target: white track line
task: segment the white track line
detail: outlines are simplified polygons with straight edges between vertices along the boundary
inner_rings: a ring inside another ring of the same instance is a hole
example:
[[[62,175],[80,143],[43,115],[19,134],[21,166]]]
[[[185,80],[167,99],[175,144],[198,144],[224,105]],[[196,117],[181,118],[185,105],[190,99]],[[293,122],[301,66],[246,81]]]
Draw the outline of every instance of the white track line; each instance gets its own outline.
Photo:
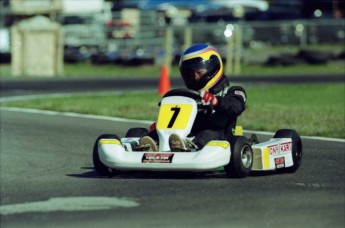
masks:
[[[98,92],[100,91],[96,91],[94,92],[82,92],[62,93],[41,94],[29,95],[21,95],[6,97],[0,97],[0,103],[29,100],[36,99],[58,98],[69,97],[85,96],[90,95],[96,96],[109,95],[119,95],[124,93],[126,92],[120,91],[104,91]],[[140,93],[148,91],[152,91],[154,90],[142,89],[143,90],[138,90],[130,92],[133,94]]]
[[[145,120],[141,120],[122,118],[96,115],[86,114],[82,114],[69,112],[65,112],[51,111],[45,110],[31,109],[12,107],[0,107],[0,110],[18,112],[49,115],[56,115],[72,117],[94,119],[112,121],[130,123],[150,124],[154,121]],[[322,137],[314,136],[301,136],[302,138],[322,141],[341,142],[345,142],[345,139],[333,138]],[[271,132],[259,131],[252,131],[244,130],[244,132],[248,133],[252,133],[260,135],[267,135],[272,136],[275,134]]]
[[[118,122],[135,123],[151,124],[153,121],[144,120],[130,119],[116,117],[104,116],[88,114],[82,114],[70,112],[66,112],[52,111],[47,110],[29,109],[25,108],[9,107],[0,107],[0,110],[10,111],[28,113],[38,114],[51,115],[56,115],[72,117],[83,118],[96,119],[101,120],[114,121]]]

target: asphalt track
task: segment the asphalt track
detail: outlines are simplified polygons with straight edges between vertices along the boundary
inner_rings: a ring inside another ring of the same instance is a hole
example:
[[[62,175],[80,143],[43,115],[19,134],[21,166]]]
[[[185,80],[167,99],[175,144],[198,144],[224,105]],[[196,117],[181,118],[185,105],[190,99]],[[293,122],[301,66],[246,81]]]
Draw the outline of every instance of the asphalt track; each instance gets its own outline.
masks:
[[[345,199],[344,192],[345,140],[333,141],[303,138],[304,154],[303,162],[300,168],[295,174],[277,173],[253,173],[245,179],[228,179],[223,172],[195,173],[161,173],[124,172],[114,178],[100,178],[94,171],[91,158],[93,144],[98,135],[105,133],[117,133],[121,138],[129,127],[148,126],[148,123],[138,123],[116,119],[51,112],[24,111],[15,109],[1,108],[0,112],[1,124],[0,158],[1,196],[0,215],[2,228],[13,227],[191,227],[334,227],[344,228],[345,224]],[[259,140],[263,141],[269,139],[270,135],[259,135]],[[7,90],[7,95],[23,94],[22,90],[17,94]],[[6,94],[2,90],[2,99]]]

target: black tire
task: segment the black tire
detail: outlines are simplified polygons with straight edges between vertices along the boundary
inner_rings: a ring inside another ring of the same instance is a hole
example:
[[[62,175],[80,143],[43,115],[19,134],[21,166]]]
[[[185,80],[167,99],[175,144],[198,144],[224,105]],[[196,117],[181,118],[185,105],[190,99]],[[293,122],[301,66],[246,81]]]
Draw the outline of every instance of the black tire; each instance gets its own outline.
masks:
[[[279,56],[273,56],[269,57],[267,61],[266,61],[264,65],[267,66],[290,66],[298,64],[298,59],[294,58],[296,57],[291,55],[285,54],[283,54]]]
[[[303,149],[301,137],[299,135],[295,130],[291,129],[281,129],[277,131],[273,137],[274,138],[291,138],[292,140],[292,150],[293,166],[289,167],[285,169],[288,172],[293,173],[297,171],[301,164],[302,163]]]
[[[100,136],[99,136],[96,141],[93,148],[93,161],[94,167],[97,173],[101,176],[106,176],[111,177],[115,174],[115,170],[110,168],[103,164],[99,157],[98,150],[98,146],[99,140],[104,139],[116,139],[120,140],[120,139],[117,135],[109,134],[104,134]]]
[[[251,146],[250,143],[246,137],[242,136],[238,136],[233,138],[230,143],[231,143],[231,158],[229,164],[224,167],[226,173],[228,177],[241,178],[248,176],[251,170],[253,163],[253,151]]]
[[[128,130],[125,136],[126,137],[140,137],[140,138],[147,135],[149,131],[148,130],[147,128],[132,128]]]
[[[318,51],[304,50],[300,50],[296,57],[302,59],[304,59],[307,63],[312,64],[326,64],[329,60],[332,57],[330,53],[326,53]]]

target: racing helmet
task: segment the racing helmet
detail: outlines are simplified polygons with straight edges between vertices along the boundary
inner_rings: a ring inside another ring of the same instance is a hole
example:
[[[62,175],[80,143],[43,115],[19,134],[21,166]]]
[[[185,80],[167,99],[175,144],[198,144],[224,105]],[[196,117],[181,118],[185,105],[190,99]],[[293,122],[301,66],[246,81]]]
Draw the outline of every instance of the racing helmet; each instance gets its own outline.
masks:
[[[205,90],[209,90],[211,88],[222,78],[224,71],[222,60],[217,50],[211,46],[206,44],[195,44],[190,47],[182,54],[179,65],[179,70],[187,88],[197,91]],[[198,74],[198,76],[195,75]]]

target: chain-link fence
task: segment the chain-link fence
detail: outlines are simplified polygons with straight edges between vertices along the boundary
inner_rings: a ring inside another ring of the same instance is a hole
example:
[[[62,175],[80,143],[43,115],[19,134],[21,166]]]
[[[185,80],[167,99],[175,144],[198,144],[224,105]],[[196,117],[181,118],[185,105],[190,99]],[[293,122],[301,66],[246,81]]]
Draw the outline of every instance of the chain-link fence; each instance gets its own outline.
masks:
[[[166,63],[168,64],[177,62],[180,54],[184,48],[192,43],[210,43],[218,49],[225,60],[229,57],[229,51],[240,48],[241,50],[236,52],[235,55],[245,56],[245,52],[252,49],[273,49],[278,46],[295,46],[300,48],[304,48],[310,45],[337,44],[342,45],[345,43],[345,34],[344,30],[345,20],[311,20],[267,21],[259,21],[253,22],[241,21],[234,23],[227,22],[209,23],[193,23],[182,26],[157,25],[157,18],[148,15],[142,20],[148,23],[142,23],[133,28],[129,25],[123,26],[108,27],[106,30],[108,34],[126,34],[126,31],[131,31],[131,35],[126,37],[116,36],[109,36],[103,45],[104,51],[116,53],[116,58],[121,59],[135,59],[158,64]],[[229,45],[229,42],[236,37],[235,42]]]

